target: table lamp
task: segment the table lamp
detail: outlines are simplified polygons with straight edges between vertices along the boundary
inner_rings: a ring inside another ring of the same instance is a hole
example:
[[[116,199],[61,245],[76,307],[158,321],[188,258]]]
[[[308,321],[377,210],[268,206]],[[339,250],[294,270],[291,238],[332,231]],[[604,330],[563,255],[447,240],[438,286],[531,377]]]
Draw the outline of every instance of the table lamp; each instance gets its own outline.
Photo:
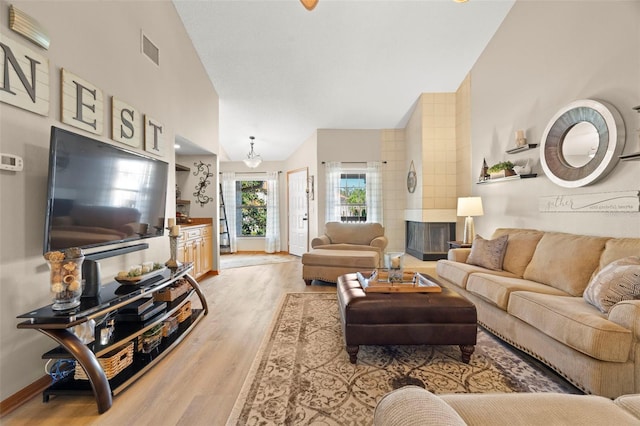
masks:
[[[459,197],[457,205],[457,216],[466,216],[465,221],[463,239],[463,244],[472,244],[475,234],[473,216],[483,216],[483,210],[481,197]]]

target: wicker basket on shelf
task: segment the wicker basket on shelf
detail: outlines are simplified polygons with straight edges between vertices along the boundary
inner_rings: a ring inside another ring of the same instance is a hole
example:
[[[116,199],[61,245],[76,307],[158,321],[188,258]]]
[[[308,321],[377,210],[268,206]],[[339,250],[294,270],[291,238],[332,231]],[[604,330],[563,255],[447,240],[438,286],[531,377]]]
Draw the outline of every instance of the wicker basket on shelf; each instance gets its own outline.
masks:
[[[173,316],[177,317],[179,323],[181,323],[191,317],[192,313],[191,305],[191,301],[187,301],[184,305],[182,305],[178,311],[171,316]]]
[[[162,335],[164,324],[160,323],[155,326],[141,335],[138,339],[138,351],[144,353],[150,353],[154,349],[160,345],[163,336]]]
[[[133,362],[134,343],[132,340],[130,343],[115,352],[111,352],[108,356],[97,358],[104,371],[107,379],[111,379],[121,372]],[[85,372],[80,363],[76,363],[74,375],[74,379],[79,380],[88,380],[88,377]]]

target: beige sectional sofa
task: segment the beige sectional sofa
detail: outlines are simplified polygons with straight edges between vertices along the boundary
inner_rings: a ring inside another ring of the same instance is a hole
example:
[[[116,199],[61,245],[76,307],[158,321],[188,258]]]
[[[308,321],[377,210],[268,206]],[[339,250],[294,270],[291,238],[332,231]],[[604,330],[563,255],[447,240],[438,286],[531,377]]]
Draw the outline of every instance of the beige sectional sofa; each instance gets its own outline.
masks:
[[[475,240],[473,249],[451,249],[447,260],[437,261],[436,272],[443,285],[454,289],[477,305],[478,323],[502,339],[545,363],[585,392],[612,398],[627,394],[640,393],[640,300],[623,300],[613,304],[606,313],[584,299],[583,294],[592,279],[610,263],[632,256],[640,256],[640,238],[611,238],[524,229],[498,229],[491,238],[495,242],[500,237],[507,240],[501,267],[494,270],[466,262],[472,250],[478,256]],[[636,275],[631,277],[632,285],[640,286]]]
[[[594,425],[640,425],[640,395],[624,395],[613,401],[603,397],[591,395],[573,395],[550,393],[472,394],[454,394],[437,396],[421,388],[414,386],[409,386],[388,393],[377,404],[374,415],[374,426],[406,426],[410,425],[437,426],[489,425],[493,426],[534,425],[577,425],[581,426]]]

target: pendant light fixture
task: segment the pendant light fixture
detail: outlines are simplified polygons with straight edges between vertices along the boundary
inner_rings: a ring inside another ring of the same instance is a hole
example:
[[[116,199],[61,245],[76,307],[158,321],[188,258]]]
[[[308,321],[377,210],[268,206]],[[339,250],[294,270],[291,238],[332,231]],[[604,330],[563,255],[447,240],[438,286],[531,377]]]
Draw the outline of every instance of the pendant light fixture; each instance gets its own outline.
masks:
[[[250,168],[255,168],[259,166],[261,164],[262,160],[261,156],[255,153],[254,150],[253,145],[254,147],[254,141],[255,137],[254,136],[250,136],[250,141],[251,139],[250,146],[250,151],[246,159],[243,160],[246,165]]]
[[[318,0],[300,0],[303,5],[306,9],[310,11],[314,9],[316,6],[318,2]]]

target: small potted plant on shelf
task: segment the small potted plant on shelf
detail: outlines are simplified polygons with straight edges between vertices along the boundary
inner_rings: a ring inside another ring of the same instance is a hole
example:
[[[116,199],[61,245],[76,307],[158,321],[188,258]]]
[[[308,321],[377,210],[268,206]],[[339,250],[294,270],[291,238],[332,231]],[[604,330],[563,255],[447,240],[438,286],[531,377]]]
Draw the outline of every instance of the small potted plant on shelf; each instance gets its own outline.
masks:
[[[517,173],[513,170],[514,164],[509,161],[505,161],[496,164],[490,167],[489,167],[488,171],[491,179],[504,178],[504,177],[513,176]]]

